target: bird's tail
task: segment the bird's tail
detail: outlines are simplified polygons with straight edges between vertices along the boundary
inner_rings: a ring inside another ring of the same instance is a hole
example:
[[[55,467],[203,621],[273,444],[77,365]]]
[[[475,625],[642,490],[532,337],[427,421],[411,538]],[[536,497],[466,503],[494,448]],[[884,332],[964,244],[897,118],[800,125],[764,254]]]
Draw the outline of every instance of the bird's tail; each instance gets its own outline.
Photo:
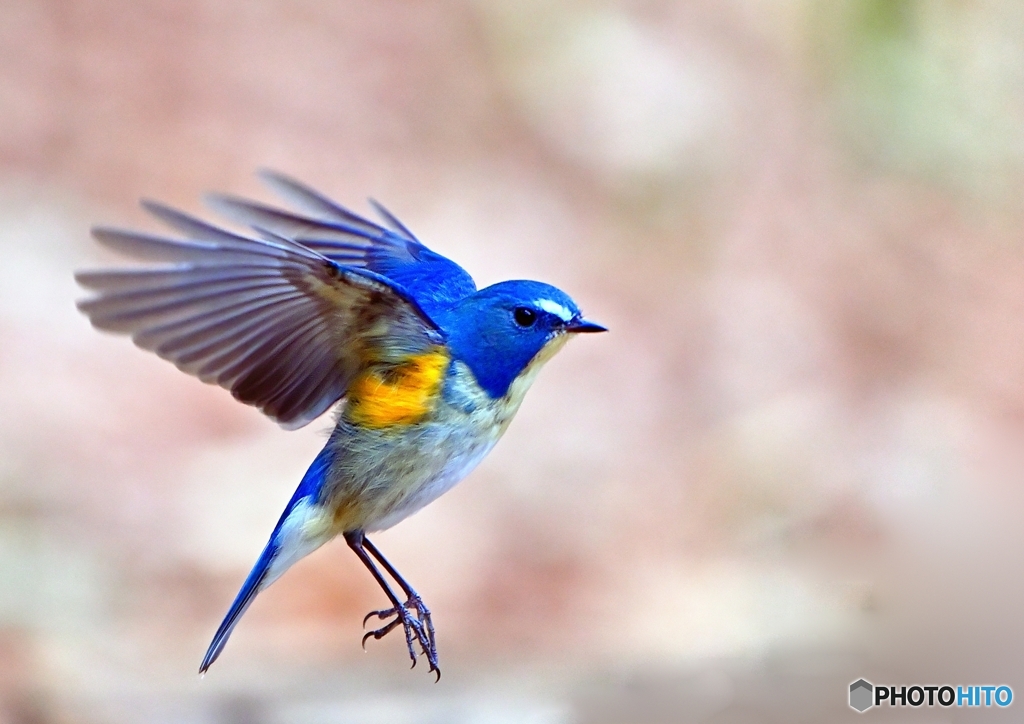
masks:
[[[200,666],[199,673],[203,675],[219,656],[238,621],[255,598],[258,592],[262,589],[271,565],[278,551],[273,535],[271,541],[267,545],[238,593],[227,614],[217,630]]]
[[[294,563],[330,539],[329,529],[322,525],[315,525],[322,514],[322,508],[317,502],[322,484],[333,459],[333,453],[328,446],[323,449],[307,471],[280,518],[266,546],[242,586],[224,619],[217,630],[200,666],[199,673],[203,675],[219,656],[237,623],[259,592],[270,585]]]

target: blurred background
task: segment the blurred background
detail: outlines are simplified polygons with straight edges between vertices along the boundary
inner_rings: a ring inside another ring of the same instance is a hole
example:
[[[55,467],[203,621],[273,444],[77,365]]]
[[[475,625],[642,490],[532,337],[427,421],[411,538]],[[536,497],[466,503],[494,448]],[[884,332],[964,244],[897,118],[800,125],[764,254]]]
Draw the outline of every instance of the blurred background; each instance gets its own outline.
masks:
[[[846,721],[848,683],[1009,684],[1024,696],[1022,542],[1024,446],[1024,5],[1016,0],[395,1],[3,0],[0,34],[0,723],[434,723],[627,724]],[[113,262],[88,236],[93,222],[158,229],[136,205],[146,195],[201,213],[200,193],[216,189],[270,200],[252,173],[262,165],[293,174],[361,212],[369,195],[387,204],[426,244],[464,264],[481,284],[532,277],[561,286],[612,333],[575,342],[547,366],[503,442],[464,484],[376,541],[433,607],[444,676],[437,686],[421,667],[410,673],[399,636],[359,648],[361,615],[385,603],[369,575],[338,542],[305,559],[255,602],[219,662],[202,681],[195,672],[212,634],[331,423],[326,417],[293,434],[120,338],[96,333],[74,307],[73,270]],[[1005,721],[1019,705],[1007,710],[873,710],[873,721]]]

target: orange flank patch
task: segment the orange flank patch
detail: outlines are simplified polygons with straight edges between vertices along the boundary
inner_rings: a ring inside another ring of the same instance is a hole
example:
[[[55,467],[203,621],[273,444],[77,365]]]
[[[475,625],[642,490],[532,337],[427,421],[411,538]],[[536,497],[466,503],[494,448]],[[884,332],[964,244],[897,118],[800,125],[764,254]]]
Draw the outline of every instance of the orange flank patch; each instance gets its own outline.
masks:
[[[406,362],[384,369],[372,367],[360,374],[352,383],[348,391],[348,402],[345,414],[354,423],[365,426],[378,428],[420,422],[431,410],[440,390],[444,374],[449,362],[449,356],[443,348],[435,347],[432,351],[411,357]]]

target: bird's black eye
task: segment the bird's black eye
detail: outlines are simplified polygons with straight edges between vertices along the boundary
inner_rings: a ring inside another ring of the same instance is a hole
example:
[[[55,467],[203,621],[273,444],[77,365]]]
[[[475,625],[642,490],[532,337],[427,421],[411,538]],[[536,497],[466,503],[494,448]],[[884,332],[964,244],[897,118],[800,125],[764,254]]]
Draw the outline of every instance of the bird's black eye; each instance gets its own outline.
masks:
[[[537,321],[537,314],[534,310],[527,307],[516,307],[513,313],[514,319],[517,325],[524,328],[532,326]]]

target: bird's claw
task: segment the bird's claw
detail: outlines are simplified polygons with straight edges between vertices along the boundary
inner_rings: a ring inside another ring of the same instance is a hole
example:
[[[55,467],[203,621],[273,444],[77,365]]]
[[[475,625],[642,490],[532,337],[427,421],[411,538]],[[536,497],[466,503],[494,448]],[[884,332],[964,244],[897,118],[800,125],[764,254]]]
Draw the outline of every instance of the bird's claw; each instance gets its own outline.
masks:
[[[361,644],[364,651],[366,642],[371,637],[376,640],[380,639],[396,627],[401,621],[400,617],[390,622],[382,628],[368,632],[361,638]]]
[[[393,617],[393,619],[380,628],[368,632],[361,638],[364,650],[366,641],[371,638],[378,641],[401,624],[404,630],[408,652],[414,668],[418,660],[415,643],[419,645],[429,664],[429,671],[436,673],[436,682],[440,679],[435,639],[435,634],[430,612],[418,596],[411,596],[404,605],[369,612],[363,619],[363,625],[373,617],[383,620]]]
[[[376,617],[382,620],[387,618],[395,614],[395,608],[390,609],[374,610],[366,614],[362,622],[362,626],[365,628],[367,621],[374,617]]]

